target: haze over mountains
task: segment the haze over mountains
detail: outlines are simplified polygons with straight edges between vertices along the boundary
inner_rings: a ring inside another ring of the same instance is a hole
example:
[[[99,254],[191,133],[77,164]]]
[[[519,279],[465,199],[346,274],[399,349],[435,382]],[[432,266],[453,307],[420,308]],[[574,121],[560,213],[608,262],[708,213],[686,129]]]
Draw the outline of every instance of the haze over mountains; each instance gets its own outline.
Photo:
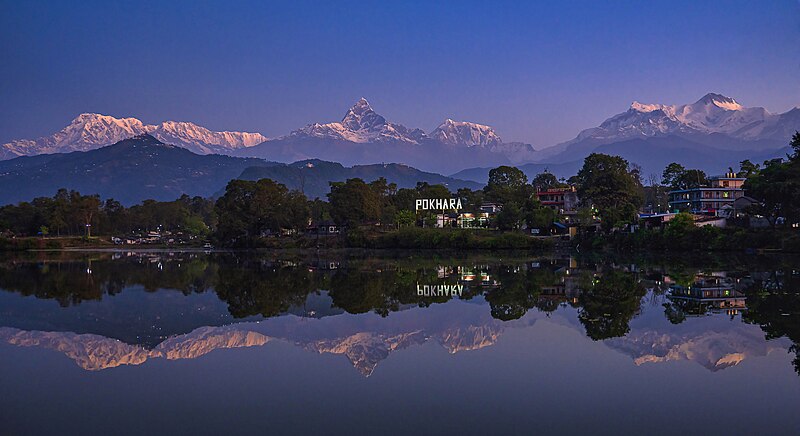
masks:
[[[90,150],[109,145],[132,136],[147,133],[165,143],[176,145],[200,154],[216,153],[244,157],[256,157],[286,163],[315,159],[340,163],[345,166],[387,163],[402,163],[424,171],[442,173],[483,183],[488,178],[488,169],[500,165],[518,165],[531,176],[546,169],[561,177],[575,175],[588,153],[597,152],[619,155],[640,166],[644,175],[659,174],[669,162],[677,161],[687,167],[700,168],[709,173],[720,173],[746,159],[756,162],[785,155],[791,135],[800,128],[800,107],[781,113],[772,113],[761,107],[745,107],[732,98],[710,92],[694,103],[679,105],[649,104],[633,102],[626,111],[610,117],[598,126],[584,130],[572,140],[539,150],[528,144],[503,141],[492,127],[476,123],[447,119],[430,132],[393,123],[375,111],[363,97],[350,108],[339,122],[313,123],[271,140],[258,133],[230,132],[214,132],[191,123],[165,122],[158,125],[146,125],[134,118],[117,118],[94,114],[82,114],[63,130],[51,136],[32,140],[19,140],[4,144],[0,150],[0,159],[18,156]]]
[[[61,153],[17,158],[0,162],[0,205],[31,200],[36,197],[54,195],[61,187],[87,194],[98,194],[103,198],[113,198],[128,206],[149,199],[171,201],[183,195],[210,197],[221,194],[229,181],[236,178],[251,179],[270,178],[302,192],[311,198],[326,198],[330,181],[343,181],[349,178],[360,177],[370,181],[382,177],[401,187],[414,187],[418,181],[446,185],[454,190],[462,187],[481,188],[479,184],[424,172],[400,164],[384,165],[380,164],[346,167],[341,164],[321,161],[306,161],[288,165],[255,158],[246,158],[218,155],[200,155],[177,146],[166,144],[147,134],[120,141],[113,145],[83,152]]]

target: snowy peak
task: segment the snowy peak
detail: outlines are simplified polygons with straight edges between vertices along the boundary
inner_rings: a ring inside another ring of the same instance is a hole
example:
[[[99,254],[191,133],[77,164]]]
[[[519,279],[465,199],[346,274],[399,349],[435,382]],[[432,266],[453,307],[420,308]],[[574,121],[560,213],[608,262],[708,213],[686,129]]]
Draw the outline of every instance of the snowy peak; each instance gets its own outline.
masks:
[[[148,132],[163,142],[178,145],[200,154],[222,153],[241,148],[254,146],[268,139],[259,133],[237,132],[214,132],[190,122],[181,122],[167,121],[155,126],[146,126]]]
[[[446,144],[471,147],[490,147],[502,144],[502,140],[495,132],[492,127],[480,124],[447,119],[429,134],[430,138]]]
[[[0,148],[0,159],[20,156],[92,150],[116,143],[122,140],[147,133],[165,143],[177,145],[200,154],[221,153],[239,148],[248,147],[264,142],[267,138],[258,133],[234,132],[214,132],[192,123],[167,121],[157,125],[145,125],[137,118],[116,118],[111,116],[92,113],[82,113],[66,127],[53,135],[32,140],[17,140],[4,144]]]
[[[378,114],[372,109],[367,100],[362,97],[354,106],[350,108],[340,123],[349,130],[355,131],[380,128],[388,124],[385,118]]]
[[[382,116],[375,112],[366,99],[362,98],[347,111],[341,122],[336,122],[323,124],[317,123],[310,124],[298,130],[293,131],[287,138],[318,138],[359,143],[382,142],[395,142],[415,144],[426,137],[420,129],[410,129],[402,125],[389,122]]]
[[[720,94],[712,93],[708,93],[694,104],[694,106],[704,106],[713,105],[722,109],[727,110],[742,110],[744,106],[742,106],[732,98]]]
[[[789,130],[798,126],[787,126],[789,117],[784,114],[772,114],[762,107],[744,107],[734,99],[717,93],[708,93],[694,103],[681,105],[648,104],[634,101],[627,111],[616,115],[604,121],[600,126],[582,131],[575,140],[569,143],[590,139],[604,143],[613,141],[673,134],[725,134],[737,139],[753,140],[776,137]]]

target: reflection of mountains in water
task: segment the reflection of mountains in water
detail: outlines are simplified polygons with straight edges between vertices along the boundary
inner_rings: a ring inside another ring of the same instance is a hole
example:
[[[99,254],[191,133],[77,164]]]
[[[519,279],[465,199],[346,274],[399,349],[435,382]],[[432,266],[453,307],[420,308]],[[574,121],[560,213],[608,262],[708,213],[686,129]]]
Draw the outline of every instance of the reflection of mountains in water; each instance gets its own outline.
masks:
[[[730,327],[722,331],[711,329],[679,334],[656,330],[633,330],[625,337],[606,340],[607,345],[632,357],[635,364],[656,363],[685,360],[695,362],[712,371],[716,371],[737,365],[748,357],[762,357],[776,350],[786,350],[791,345],[789,340],[785,339],[766,341],[762,331],[756,326],[738,322],[730,323]]]
[[[17,346],[46,348],[62,352],[85,370],[98,370],[125,365],[140,365],[149,359],[162,358],[170,360],[198,358],[214,350],[261,346],[273,340],[289,342],[309,351],[344,355],[362,375],[371,376],[379,363],[395,352],[433,341],[452,354],[489,347],[495,343],[507,328],[529,327],[547,315],[533,310],[519,320],[504,322],[490,317],[485,306],[460,302],[446,304],[399,312],[385,319],[373,314],[331,316],[317,319],[296,317],[292,315],[264,320],[216,327],[200,327],[187,334],[173,336],[150,349],[97,335],[66,332],[25,331],[12,328],[0,328],[0,340]],[[766,341],[761,330],[756,326],[737,322],[726,322],[713,325],[703,323],[704,319],[695,319],[683,325],[680,333],[668,328],[633,328],[626,337],[604,340],[609,347],[630,356],[636,365],[684,360],[695,362],[713,371],[733,366],[750,357],[763,356],[774,350],[785,350],[791,345],[787,339]],[[581,326],[569,315],[559,312],[547,320],[578,330]]]
[[[372,374],[378,363],[395,351],[434,340],[451,353],[478,349],[494,344],[507,324],[490,318],[483,307],[469,304],[457,304],[460,308],[440,306],[421,310],[404,311],[389,318],[381,318],[376,315],[343,315],[318,319],[287,316],[265,320],[260,322],[234,324],[220,327],[201,327],[187,334],[174,336],[162,342],[152,349],[93,334],[79,334],[68,332],[27,331],[6,327],[0,328],[0,340],[16,346],[45,348],[62,352],[85,370],[98,370],[125,365],[140,365],[149,359],[164,358],[171,360],[197,358],[217,349],[239,348],[265,345],[272,340],[286,341],[318,353],[342,354],[365,376]],[[440,308],[438,316],[429,312]]]

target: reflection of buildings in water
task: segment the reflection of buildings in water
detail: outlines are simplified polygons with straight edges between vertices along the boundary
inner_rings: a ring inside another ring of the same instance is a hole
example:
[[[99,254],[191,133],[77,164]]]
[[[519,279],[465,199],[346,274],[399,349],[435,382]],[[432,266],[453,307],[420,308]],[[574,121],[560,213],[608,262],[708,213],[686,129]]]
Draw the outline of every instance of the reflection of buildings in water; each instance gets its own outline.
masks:
[[[735,288],[735,282],[720,272],[720,274],[698,275],[692,285],[684,286],[675,284],[670,287],[670,293],[668,297],[671,301],[681,304],[682,309],[689,315],[699,316],[711,313],[718,314],[722,313],[733,316],[737,315],[746,310],[746,296]]]

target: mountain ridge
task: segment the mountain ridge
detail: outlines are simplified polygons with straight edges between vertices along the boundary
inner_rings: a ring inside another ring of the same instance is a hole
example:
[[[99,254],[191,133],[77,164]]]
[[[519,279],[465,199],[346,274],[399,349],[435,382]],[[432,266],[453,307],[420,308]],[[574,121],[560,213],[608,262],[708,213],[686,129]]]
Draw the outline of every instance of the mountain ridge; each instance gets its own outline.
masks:
[[[266,137],[258,133],[224,131],[215,132],[191,122],[166,121],[153,125],[147,125],[138,119],[133,117],[121,118],[94,113],[82,113],[72,120],[70,124],[54,134],[32,140],[28,139],[15,140],[4,144],[0,147],[0,160],[23,156],[93,150],[142,134],[149,134],[163,142],[180,146],[200,154],[224,153],[239,148],[249,147],[265,141]]]

